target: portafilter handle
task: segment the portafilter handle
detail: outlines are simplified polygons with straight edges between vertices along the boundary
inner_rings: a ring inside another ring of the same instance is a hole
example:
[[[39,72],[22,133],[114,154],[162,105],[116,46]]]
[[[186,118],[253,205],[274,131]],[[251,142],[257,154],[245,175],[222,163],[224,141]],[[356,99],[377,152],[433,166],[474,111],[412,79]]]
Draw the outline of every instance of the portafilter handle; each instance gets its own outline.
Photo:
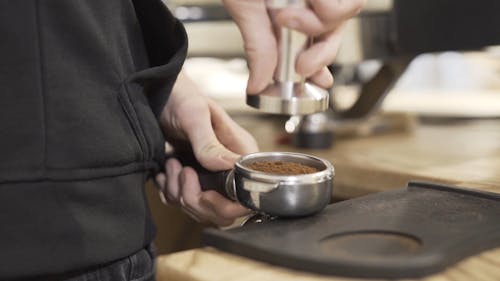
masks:
[[[234,174],[233,170],[215,171],[211,171],[203,167],[197,160],[191,149],[180,152],[173,156],[180,161],[183,166],[188,166],[193,168],[197,172],[200,185],[203,191],[212,190],[216,191],[227,198],[232,200],[236,200],[234,188]]]
[[[205,171],[201,171],[197,170],[200,184],[203,191],[212,190],[216,191],[225,197],[230,199],[236,202],[236,196],[234,188],[234,170],[229,170],[217,172],[212,172],[205,169]]]

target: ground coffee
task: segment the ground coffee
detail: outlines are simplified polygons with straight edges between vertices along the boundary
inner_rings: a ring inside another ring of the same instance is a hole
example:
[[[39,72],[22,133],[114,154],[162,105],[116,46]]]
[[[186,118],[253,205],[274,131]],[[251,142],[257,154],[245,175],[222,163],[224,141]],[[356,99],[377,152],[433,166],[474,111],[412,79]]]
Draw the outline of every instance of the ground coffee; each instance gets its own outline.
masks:
[[[293,162],[277,161],[259,161],[251,164],[246,167],[258,171],[275,174],[286,175],[291,175],[308,174],[318,172],[319,170],[313,167],[312,167],[298,163]]]

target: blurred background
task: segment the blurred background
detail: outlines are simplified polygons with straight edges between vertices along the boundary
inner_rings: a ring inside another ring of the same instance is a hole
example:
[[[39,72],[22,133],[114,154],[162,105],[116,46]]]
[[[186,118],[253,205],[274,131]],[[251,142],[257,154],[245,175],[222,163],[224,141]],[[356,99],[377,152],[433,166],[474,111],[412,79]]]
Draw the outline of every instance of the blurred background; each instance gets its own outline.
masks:
[[[245,104],[245,91],[248,74],[240,33],[219,0],[173,0],[164,2],[178,19],[184,22],[189,38],[188,58],[184,67],[186,71],[208,95],[215,99],[243,126],[257,133],[255,122],[249,122],[247,117],[272,119],[285,136],[284,141],[291,146],[319,149],[333,146],[335,138],[363,136],[399,130],[410,130],[418,122],[442,122],[451,120],[496,118],[500,117],[500,46],[500,1],[494,0],[466,1],[456,0],[369,0],[360,15],[349,21],[344,32],[344,37],[336,62],[329,67],[335,78],[335,86],[330,90],[331,108],[328,112],[306,117],[277,117],[263,116]],[[193,221],[176,208],[165,206],[159,200],[153,185],[149,184],[147,189],[153,215],[158,227],[157,245],[160,254],[187,249],[199,246],[202,226]]]

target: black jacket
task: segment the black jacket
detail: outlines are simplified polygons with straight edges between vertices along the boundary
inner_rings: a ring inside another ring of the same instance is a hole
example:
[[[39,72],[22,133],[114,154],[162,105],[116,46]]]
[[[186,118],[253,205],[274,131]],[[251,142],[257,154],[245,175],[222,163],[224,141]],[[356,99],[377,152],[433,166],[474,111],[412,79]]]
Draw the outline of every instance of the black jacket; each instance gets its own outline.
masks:
[[[104,263],[124,257],[142,248],[153,240],[154,232],[143,190],[144,182],[159,166],[163,160],[163,138],[157,119],[185,58],[187,46],[186,34],[181,24],[175,20],[159,0],[5,0],[0,2],[0,279],[56,273]]]

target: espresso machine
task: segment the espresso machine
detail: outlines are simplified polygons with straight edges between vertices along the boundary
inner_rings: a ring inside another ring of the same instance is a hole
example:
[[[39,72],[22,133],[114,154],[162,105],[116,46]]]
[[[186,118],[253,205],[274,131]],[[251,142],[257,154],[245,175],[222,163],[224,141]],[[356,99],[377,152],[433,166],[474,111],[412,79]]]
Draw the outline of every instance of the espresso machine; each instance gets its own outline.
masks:
[[[500,9],[500,2],[493,0],[479,0],[474,2],[462,0],[426,0],[416,1],[394,0],[369,0],[361,13],[347,23],[341,48],[334,64],[329,67],[334,74],[336,85],[355,83],[360,84],[356,100],[347,108],[343,108],[336,103],[336,86],[326,92],[296,76],[290,66],[301,46],[307,43],[307,38],[289,30],[281,30],[281,36],[285,38],[280,46],[281,59],[277,81],[260,95],[247,97],[247,104],[264,112],[283,114],[292,116],[285,124],[286,131],[292,135],[292,143],[298,147],[326,148],[331,146],[336,134],[346,128],[360,127],[374,116],[387,93],[404,72],[411,61],[419,54],[451,50],[472,50],[500,43],[500,17],[496,14]],[[178,0],[175,8],[176,14],[187,23],[218,23],[231,20],[219,1],[205,0],[182,1]],[[206,44],[191,44],[199,54],[207,55],[242,56],[241,50],[234,48],[238,43],[225,39],[224,44],[206,52]],[[356,70],[360,64],[370,60],[375,60],[381,64],[373,75],[367,78],[360,78]],[[304,4],[304,1],[267,1],[289,5]],[[282,8],[271,4],[271,9]]]
[[[357,126],[370,118],[376,112],[387,93],[407,68],[410,62],[419,54],[452,50],[472,50],[500,43],[500,18],[496,15],[500,8],[500,2],[492,0],[468,1],[441,0],[437,1],[430,0],[414,1],[394,0],[383,8],[373,11],[365,11],[352,21],[348,37],[350,47],[356,46],[356,53],[343,63],[334,65],[330,69],[342,77],[343,72],[349,72],[348,79],[356,79],[356,73],[352,66],[364,61],[376,59],[382,62],[377,72],[368,80],[362,81],[357,100],[348,109],[339,109],[333,97],[331,106],[326,112],[302,117],[293,117],[287,122],[293,137],[294,144],[301,147],[324,148],[331,146],[337,130],[342,127]],[[330,92],[335,96],[335,88]]]

